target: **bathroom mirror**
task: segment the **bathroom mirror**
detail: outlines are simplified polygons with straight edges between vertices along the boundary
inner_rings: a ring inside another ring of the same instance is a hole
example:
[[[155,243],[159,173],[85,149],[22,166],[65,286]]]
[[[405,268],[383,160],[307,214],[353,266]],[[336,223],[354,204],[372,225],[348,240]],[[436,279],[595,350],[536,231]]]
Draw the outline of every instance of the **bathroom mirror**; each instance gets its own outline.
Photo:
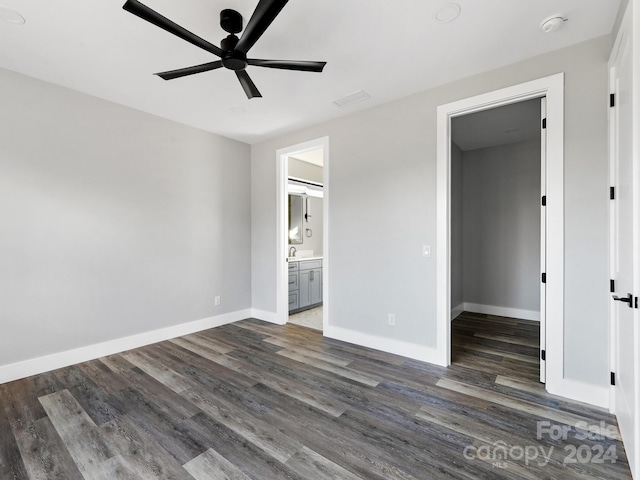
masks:
[[[289,232],[289,244],[303,244],[303,217],[304,213],[303,210],[304,200],[302,196],[288,194]]]

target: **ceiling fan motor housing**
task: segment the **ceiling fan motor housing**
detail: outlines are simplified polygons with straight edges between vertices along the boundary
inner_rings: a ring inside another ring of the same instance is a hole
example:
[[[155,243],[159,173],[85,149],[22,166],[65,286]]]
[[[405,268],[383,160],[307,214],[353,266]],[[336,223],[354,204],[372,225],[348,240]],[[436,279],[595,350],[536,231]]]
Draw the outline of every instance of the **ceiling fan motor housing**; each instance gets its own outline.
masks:
[[[222,58],[222,63],[225,68],[236,71],[239,70],[244,70],[248,64],[246,55],[241,52],[236,51],[235,48],[239,39],[235,35],[231,34],[221,41],[221,47],[225,54]]]

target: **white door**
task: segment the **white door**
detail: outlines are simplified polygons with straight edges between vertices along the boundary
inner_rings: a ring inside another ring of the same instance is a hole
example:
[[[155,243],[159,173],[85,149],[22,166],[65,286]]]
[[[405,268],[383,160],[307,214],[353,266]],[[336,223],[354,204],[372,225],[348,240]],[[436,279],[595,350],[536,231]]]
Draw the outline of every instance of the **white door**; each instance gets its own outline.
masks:
[[[633,96],[632,44],[629,8],[612,54],[612,82],[611,89],[614,94],[614,106],[611,110],[612,134],[612,179],[615,190],[612,211],[612,270],[614,285],[612,315],[614,338],[614,352],[616,380],[615,395],[615,410],[630,466],[636,479],[640,479],[639,430],[639,397],[638,393],[640,369],[639,361],[640,349],[640,327],[638,323],[637,292],[639,278],[637,278],[638,228],[640,222],[637,198],[640,193],[640,186],[633,157]]]

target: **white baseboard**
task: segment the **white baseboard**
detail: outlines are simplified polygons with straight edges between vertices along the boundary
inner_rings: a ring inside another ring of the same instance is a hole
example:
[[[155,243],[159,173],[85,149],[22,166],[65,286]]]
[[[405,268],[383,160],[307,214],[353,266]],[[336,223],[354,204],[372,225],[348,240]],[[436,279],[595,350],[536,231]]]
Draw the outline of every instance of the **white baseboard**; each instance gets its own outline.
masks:
[[[539,311],[535,311],[519,309],[497,306],[478,304],[465,302],[463,305],[464,307],[464,311],[483,314],[509,317],[527,320],[540,321],[540,315]]]
[[[564,378],[554,386],[547,382],[547,389],[549,393],[567,398],[573,400],[593,405],[609,410],[610,408],[610,390],[608,385],[602,386],[584,383],[584,382]]]
[[[452,308],[451,313],[451,319],[452,321],[458,316],[465,311],[464,304],[465,303],[461,303],[455,307]]]
[[[280,325],[283,325],[282,321],[278,319],[278,315],[274,312],[270,312],[257,309],[251,309],[251,317],[260,320]]]
[[[334,326],[329,325],[324,328],[323,335],[326,337],[357,345],[366,347],[426,362],[443,366],[441,356],[435,347],[427,347],[403,341],[396,340]]]
[[[79,363],[114,354],[151,344],[231,323],[251,317],[251,310],[247,309],[176,325],[117,339],[27,360],[6,365],[0,367],[0,383],[4,383]]]

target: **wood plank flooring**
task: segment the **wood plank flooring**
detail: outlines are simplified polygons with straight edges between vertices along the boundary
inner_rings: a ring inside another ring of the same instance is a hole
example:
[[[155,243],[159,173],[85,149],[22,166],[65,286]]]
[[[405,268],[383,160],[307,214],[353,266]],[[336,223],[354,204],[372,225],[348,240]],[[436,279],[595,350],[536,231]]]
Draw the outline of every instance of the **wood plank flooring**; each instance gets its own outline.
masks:
[[[549,395],[538,382],[537,323],[465,313],[453,323],[453,365],[448,369],[324,338],[320,332],[295,325],[277,326],[251,319],[13,382],[0,386],[0,479],[178,479],[299,479],[310,480],[337,479],[630,479],[630,474],[614,418],[605,411]],[[582,438],[589,428],[592,438]]]

